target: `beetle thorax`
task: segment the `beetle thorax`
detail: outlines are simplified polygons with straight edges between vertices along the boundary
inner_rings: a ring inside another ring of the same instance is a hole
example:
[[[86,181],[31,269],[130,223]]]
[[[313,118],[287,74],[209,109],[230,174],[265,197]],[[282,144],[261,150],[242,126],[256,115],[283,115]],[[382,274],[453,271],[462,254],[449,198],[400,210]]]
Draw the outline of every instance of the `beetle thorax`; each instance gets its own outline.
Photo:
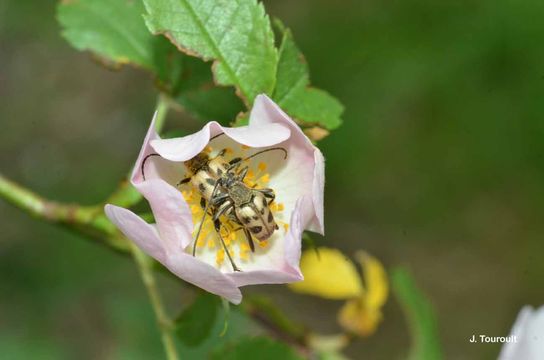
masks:
[[[252,193],[250,189],[243,183],[238,181],[230,185],[228,188],[229,195],[233,201],[236,206],[240,206],[248,203],[251,201]]]

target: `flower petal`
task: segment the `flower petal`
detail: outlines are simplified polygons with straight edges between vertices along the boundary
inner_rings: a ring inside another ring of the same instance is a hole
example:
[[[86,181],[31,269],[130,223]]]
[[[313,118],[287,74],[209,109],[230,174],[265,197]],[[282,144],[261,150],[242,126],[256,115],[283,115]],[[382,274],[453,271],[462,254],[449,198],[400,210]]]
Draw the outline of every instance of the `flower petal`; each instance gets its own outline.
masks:
[[[158,261],[162,263],[166,260],[166,251],[156,229],[131,211],[124,208],[108,204],[104,208],[106,216],[114,223],[124,235],[131,240],[143,251]]]
[[[322,155],[303,132],[299,126],[266,95],[262,94],[256,97],[250,116],[249,127],[275,123],[287,125],[291,131],[291,137],[281,145],[287,148],[289,154],[289,158],[284,170],[289,176],[278,175],[269,183],[279,189],[289,189],[292,194],[291,199],[297,199],[301,196],[311,194],[314,200],[311,210],[305,209],[303,213],[304,228],[322,233],[324,229],[323,222],[323,208],[324,163]]]
[[[382,317],[381,309],[372,309],[366,306],[364,297],[348,300],[341,309],[338,314],[338,321],[341,326],[348,331],[359,336],[368,336],[374,333],[383,316]]]
[[[149,145],[152,140],[160,140],[160,138],[154,129],[156,116],[156,112],[149,128],[131,176],[131,182],[136,189],[144,196],[151,206],[160,234],[165,246],[171,251],[185,248],[192,240],[192,231],[193,225],[191,213],[189,207],[178,190],[162,179],[167,179],[173,182],[179,181],[178,176],[175,175],[174,163],[170,164],[157,161],[148,161],[145,168],[146,180],[144,180],[142,165],[147,156],[154,153],[154,149]]]
[[[192,241],[193,222],[191,212],[189,206],[183,198],[181,192],[161,179],[151,179],[135,185],[138,191],[146,198],[149,203],[158,226],[161,237],[164,241],[168,251],[183,251]]]
[[[236,282],[237,286],[243,286],[257,284],[272,284],[289,283],[299,281],[303,279],[299,266],[301,251],[301,240],[302,231],[300,215],[300,209],[308,204],[309,199],[301,198],[297,203],[292,215],[289,230],[283,239],[279,238],[274,240],[283,242],[283,247],[277,249],[275,254],[267,256],[273,258],[271,262],[277,264],[277,268],[264,268],[261,270],[253,270],[238,272],[233,272],[226,274]],[[263,265],[257,260],[255,265],[259,267]]]
[[[324,158],[320,150],[316,146],[314,149],[314,157],[315,163],[313,185],[313,202],[315,214],[315,217],[309,225],[308,230],[316,232],[324,236],[324,185],[325,179]]]
[[[254,126],[247,126],[234,128],[222,127],[218,122],[209,122],[198,132],[184,137],[171,139],[158,139],[151,141],[151,145],[156,152],[166,159],[173,161],[185,161],[194,157],[203,150],[208,145],[210,138],[221,133],[225,133],[228,137],[241,144],[251,147],[263,147],[275,145],[289,138],[290,134],[290,129],[279,124],[270,124],[270,123]]]
[[[123,208],[108,204],[105,208],[106,215],[119,229],[143,251],[161,263],[173,273],[184,280],[214,294],[224,297],[235,304],[241,303],[242,294],[234,282],[215,268],[182,251],[168,251],[162,245],[162,241],[158,233],[154,227],[129,210]]]
[[[172,272],[184,280],[197,286],[207,291],[225,298],[234,304],[239,304],[243,296],[234,281],[222,273],[214,267],[184,252],[178,252],[170,255],[164,265]]]
[[[379,260],[364,251],[359,251],[354,255],[361,265],[364,276],[365,284],[365,303],[368,308],[373,309],[380,309],[384,304],[388,296],[388,278],[383,266]]]
[[[160,139],[159,135],[155,132],[155,125],[157,114],[157,112],[155,112],[150,125],[147,132],[141,149],[139,154],[135,165],[131,175],[131,181],[133,184],[143,181],[143,177],[141,171],[141,166],[142,162],[147,155],[153,153],[153,150],[149,144],[151,140]]]
[[[515,360],[519,359],[528,360],[538,360],[544,358],[544,305],[538,309],[534,309],[530,306],[524,306],[520,312],[510,332],[510,336],[515,336],[515,341],[508,342],[503,346],[500,354],[497,360]]]
[[[304,281],[288,285],[292,290],[297,292],[309,294],[329,299],[348,299],[356,297],[363,293],[363,289],[361,280],[354,264],[342,254],[339,250],[325,247],[321,247],[315,250],[313,249],[308,250],[303,253],[300,265],[304,277]]]

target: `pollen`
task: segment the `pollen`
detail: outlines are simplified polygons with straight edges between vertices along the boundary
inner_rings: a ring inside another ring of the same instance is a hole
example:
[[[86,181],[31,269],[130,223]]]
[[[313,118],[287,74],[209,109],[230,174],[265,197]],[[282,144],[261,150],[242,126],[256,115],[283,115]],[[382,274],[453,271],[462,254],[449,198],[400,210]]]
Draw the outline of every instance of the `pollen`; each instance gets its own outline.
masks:
[[[272,203],[270,206],[271,210],[274,212],[280,212],[284,210],[284,206],[283,203]]]
[[[242,150],[246,150],[250,149],[250,147],[246,145],[241,145]]]
[[[262,240],[264,241],[259,241],[258,243],[261,248],[266,248],[268,245],[268,241],[266,240]]]
[[[221,265],[224,261],[225,256],[225,252],[224,249],[221,249],[216,252],[216,261],[217,265]]]
[[[226,148],[225,149],[225,153],[230,155],[234,153],[233,149],[229,147],[228,147]]]
[[[267,173],[265,174],[259,178],[259,182],[266,184],[270,181],[270,175]]]
[[[258,165],[258,169],[262,172],[264,172],[266,170],[267,166],[264,162],[260,162]]]
[[[210,248],[210,250],[215,248],[216,244],[214,240],[214,239],[209,238],[211,239],[208,239],[207,246],[209,250]]]
[[[202,151],[209,154],[210,153],[214,150],[213,149],[211,146],[208,146]]]
[[[250,248],[248,244],[246,243],[248,242],[244,242],[240,244],[240,249],[242,252],[246,252],[250,250]]]
[[[192,205],[190,209],[193,214],[198,213],[200,209],[201,209],[199,205]]]

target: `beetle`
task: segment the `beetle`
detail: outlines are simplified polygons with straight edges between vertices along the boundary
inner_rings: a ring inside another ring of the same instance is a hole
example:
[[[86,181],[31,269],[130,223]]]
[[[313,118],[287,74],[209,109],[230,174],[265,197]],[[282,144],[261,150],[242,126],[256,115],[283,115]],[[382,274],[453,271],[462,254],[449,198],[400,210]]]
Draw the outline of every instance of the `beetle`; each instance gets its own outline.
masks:
[[[219,218],[225,214],[229,219],[240,226],[237,230],[241,229],[244,233],[252,252],[256,250],[251,236],[255,237],[260,241],[266,241],[278,227],[269,206],[275,200],[275,193],[271,188],[257,189],[247,186],[243,181],[249,169],[247,166],[239,170],[241,165],[252,158],[266,152],[279,150],[284,152],[284,159],[287,159],[287,151],[279,146],[259,151],[245,158],[237,157],[227,161],[224,156],[228,149],[223,149],[212,158],[205,152],[201,152],[191,159],[183,162],[190,175],[180,181],[177,186],[189,183],[201,194],[200,206],[205,210],[193,244],[192,254],[196,257],[196,247],[205,218],[209,214],[212,218],[215,229],[232,266],[235,271],[240,271],[233,261],[220,232],[222,224]],[[141,169],[143,179],[145,180],[144,167],[148,158],[159,155],[154,153],[146,156],[142,162]],[[210,142],[224,134],[222,133],[211,138]]]

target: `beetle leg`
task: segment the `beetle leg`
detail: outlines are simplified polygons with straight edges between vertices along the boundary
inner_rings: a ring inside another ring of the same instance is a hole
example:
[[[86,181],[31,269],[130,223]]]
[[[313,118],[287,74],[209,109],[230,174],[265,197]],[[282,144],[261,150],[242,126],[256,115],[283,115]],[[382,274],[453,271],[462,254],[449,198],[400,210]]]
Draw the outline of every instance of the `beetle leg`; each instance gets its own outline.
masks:
[[[214,222],[215,221],[219,220],[220,216],[226,213],[233,208],[232,200],[231,202],[230,199],[227,199],[219,205],[219,206],[213,217]]]
[[[178,186],[188,183],[190,180],[191,182],[191,177],[187,177],[179,181],[176,185],[176,187],[180,187]]]
[[[243,181],[249,170],[250,169],[246,166],[239,171],[241,172],[238,172],[237,177],[239,181]]]
[[[241,271],[236,265],[232,258],[230,253],[222,237],[220,231],[221,227],[221,223],[218,219],[214,221],[214,223],[215,229],[220,239],[220,241],[227,256],[235,272],[239,272]]]
[[[210,207],[210,205],[211,201],[208,201],[204,209],[204,213],[201,220],[194,242],[192,251],[192,255],[195,256],[196,252],[196,246],[202,229],[205,218]],[[217,181],[212,192],[211,198],[213,199],[215,197],[220,181]]]
[[[273,202],[275,198],[275,191],[269,188],[265,188],[263,189],[256,189],[256,191],[258,191],[262,193],[268,200],[269,198],[268,205],[269,205]]]
[[[255,252],[255,246],[252,237],[247,228],[244,227],[242,228],[246,237],[248,243],[252,252]]]

